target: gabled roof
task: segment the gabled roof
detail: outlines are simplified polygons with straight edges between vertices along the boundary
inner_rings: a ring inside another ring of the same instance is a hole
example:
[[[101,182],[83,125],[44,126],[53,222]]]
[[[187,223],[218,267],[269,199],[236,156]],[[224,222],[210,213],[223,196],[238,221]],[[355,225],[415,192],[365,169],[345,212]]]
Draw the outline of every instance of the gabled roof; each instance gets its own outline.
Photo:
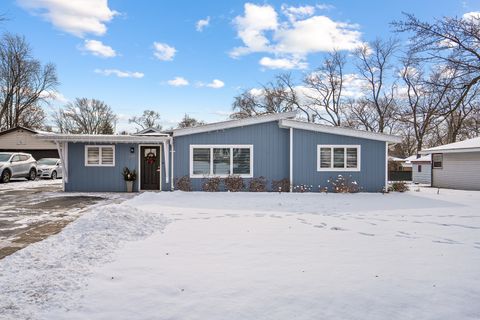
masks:
[[[178,136],[182,136],[200,133],[207,132],[222,130],[231,128],[240,127],[263,123],[285,119],[293,119],[296,115],[296,111],[291,111],[293,112],[278,113],[262,115],[247,118],[231,120],[207,124],[194,127],[174,129],[172,132],[174,137]]]
[[[286,128],[291,128],[312,131],[346,136],[350,136],[358,138],[362,138],[371,140],[375,140],[388,142],[397,143],[401,142],[401,137],[380,133],[371,132],[349,128],[343,127],[339,127],[314,123],[312,123],[296,120],[280,120],[280,126]]]
[[[19,129],[27,131],[32,133],[35,134],[38,132],[33,129],[28,128],[21,126],[16,126],[18,127],[11,128],[0,132],[0,135],[8,134],[9,133],[15,131]]]
[[[162,135],[166,134],[162,132],[161,129],[156,128],[152,127],[148,127],[148,128],[142,130],[138,132],[133,134],[134,135],[139,135],[152,134],[157,134]]]
[[[35,136],[39,139],[56,142],[72,142],[105,143],[161,143],[169,140],[169,136],[146,136],[138,135],[140,136],[132,135],[104,135],[82,134],[57,134],[53,133],[51,134],[39,134]]]
[[[421,162],[431,162],[431,154],[429,154],[424,156],[411,160],[412,163]]]
[[[480,137],[470,139],[459,142],[452,143],[440,146],[422,150],[420,153],[422,154],[443,153],[450,153],[473,152],[480,152]]]

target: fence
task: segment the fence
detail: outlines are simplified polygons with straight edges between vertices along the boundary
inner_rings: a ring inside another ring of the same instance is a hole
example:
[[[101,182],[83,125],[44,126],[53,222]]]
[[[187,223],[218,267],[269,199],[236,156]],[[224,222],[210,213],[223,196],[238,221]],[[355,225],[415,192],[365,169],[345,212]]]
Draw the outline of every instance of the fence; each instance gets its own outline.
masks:
[[[412,171],[389,171],[388,177],[389,181],[412,181]]]

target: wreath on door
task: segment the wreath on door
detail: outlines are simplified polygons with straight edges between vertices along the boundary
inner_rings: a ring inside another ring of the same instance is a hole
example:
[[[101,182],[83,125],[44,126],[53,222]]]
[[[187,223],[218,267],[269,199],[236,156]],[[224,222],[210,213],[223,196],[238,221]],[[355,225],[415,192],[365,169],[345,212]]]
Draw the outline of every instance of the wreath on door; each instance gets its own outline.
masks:
[[[146,160],[147,164],[154,164],[156,161],[156,156],[153,152],[149,152],[145,157],[145,162]]]

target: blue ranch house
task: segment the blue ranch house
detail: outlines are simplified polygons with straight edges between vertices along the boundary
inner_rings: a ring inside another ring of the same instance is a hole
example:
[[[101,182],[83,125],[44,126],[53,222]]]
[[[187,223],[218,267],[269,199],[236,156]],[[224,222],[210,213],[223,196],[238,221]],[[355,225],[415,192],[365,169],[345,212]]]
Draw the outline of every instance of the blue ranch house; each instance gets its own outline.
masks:
[[[147,190],[170,191],[175,189],[175,180],[185,176],[191,179],[193,191],[201,191],[204,178],[218,177],[223,178],[233,175],[243,177],[246,183],[253,178],[263,177],[269,181],[289,179],[291,188],[298,185],[312,186],[312,192],[329,186],[329,179],[341,175],[353,180],[357,183],[361,191],[372,192],[382,191],[387,185],[388,144],[400,142],[400,138],[390,135],[304,122],[296,119],[296,112],[287,112],[226,121],[188,128],[178,129],[165,133],[150,129],[131,135],[40,134],[38,138],[56,143],[64,168],[64,190],[87,192],[120,192],[126,190],[121,171],[126,167],[137,170],[138,177],[134,187],[135,191]]]

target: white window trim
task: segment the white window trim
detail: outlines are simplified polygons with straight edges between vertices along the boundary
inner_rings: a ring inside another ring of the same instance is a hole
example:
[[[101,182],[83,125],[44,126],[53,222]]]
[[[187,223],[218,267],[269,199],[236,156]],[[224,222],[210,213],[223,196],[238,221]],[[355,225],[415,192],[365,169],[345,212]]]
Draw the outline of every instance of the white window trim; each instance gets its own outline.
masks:
[[[85,152],[84,163],[86,167],[114,167],[116,158],[115,151],[115,145],[85,145]],[[107,147],[113,149],[113,164],[103,164],[102,161],[102,149]],[[91,148],[99,148],[99,164],[88,164],[88,149],[90,149]]]
[[[317,145],[317,171],[342,172],[356,172],[361,171],[361,145]],[[347,160],[346,151],[344,151],[344,168],[333,168],[334,163],[333,161],[334,155],[333,148],[343,148],[344,150],[347,148],[357,148],[357,168],[346,168],[347,164]],[[330,159],[331,167],[329,168],[321,168],[320,157],[320,152],[321,148],[331,148],[331,161]]]
[[[230,171],[232,175],[239,176],[243,178],[253,178],[253,145],[240,145],[220,144],[217,145],[190,145],[189,165],[190,169],[190,178],[207,178],[216,177],[225,178],[231,175],[226,174],[206,174],[208,175],[200,174],[193,174],[193,149],[198,148],[210,149],[210,173],[214,172],[213,171],[213,148],[230,148]],[[250,149],[250,174],[233,174],[233,150],[231,150],[236,148],[241,148]]]
[[[432,169],[443,169],[443,160],[444,162],[443,158],[444,158],[442,153],[434,153],[433,155],[432,153],[431,159]],[[442,159],[441,159],[440,163],[441,161],[441,165],[440,167],[436,167],[434,166],[435,162],[434,159],[435,155],[440,155]]]

